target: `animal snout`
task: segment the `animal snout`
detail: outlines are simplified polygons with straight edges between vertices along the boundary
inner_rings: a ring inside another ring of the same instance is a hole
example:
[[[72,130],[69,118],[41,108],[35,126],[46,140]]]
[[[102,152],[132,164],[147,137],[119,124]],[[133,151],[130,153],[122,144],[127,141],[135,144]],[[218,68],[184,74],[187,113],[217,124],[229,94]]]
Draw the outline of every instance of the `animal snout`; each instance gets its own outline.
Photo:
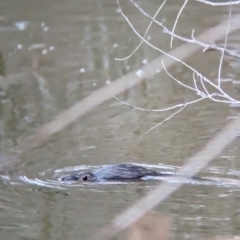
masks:
[[[63,176],[61,180],[64,181],[78,181],[79,179],[79,174],[73,174],[71,175]]]

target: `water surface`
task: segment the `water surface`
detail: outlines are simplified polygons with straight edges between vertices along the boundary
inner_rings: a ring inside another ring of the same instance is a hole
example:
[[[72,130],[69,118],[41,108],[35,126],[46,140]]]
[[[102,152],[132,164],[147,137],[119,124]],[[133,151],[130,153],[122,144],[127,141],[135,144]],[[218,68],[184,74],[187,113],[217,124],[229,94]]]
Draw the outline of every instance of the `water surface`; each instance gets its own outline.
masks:
[[[121,162],[137,162],[150,165],[156,165],[168,171],[175,171],[194,153],[200,148],[239,111],[239,109],[207,100],[188,107],[170,121],[141,138],[146,131],[166,118],[170,113],[152,113],[140,111],[124,106],[115,99],[111,99],[80,119],[63,131],[52,138],[45,144],[23,156],[23,163],[12,171],[3,174],[0,189],[0,234],[6,239],[83,239],[91,236],[97,229],[106,225],[117,214],[154,188],[159,183],[154,181],[145,181],[140,183],[124,184],[67,185],[59,182],[58,176],[69,171],[88,167]],[[118,12],[115,1],[27,1],[2,0],[0,4],[0,51],[1,99],[0,108],[1,150],[6,153],[19,144],[23,138],[33,133],[43,124],[51,120],[58,114],[97,89],[132,71],[136,71],[144,64],[158,57],[159,53],[144,45],[130,58],[124,62],[114,61],[115,57],[126,57],[140,41]],[[203,239],[218,235],[239,235],[239,185],[232,180],[239,180],[240,149],[238,139],[199,175],[232,181],[232,184],[212,185],[188,183],[155,210],[170,216],[172,220],[171,230],[175,239]],[[160,73],[118,96],[123,100],[135,105],[146,108],[161,108],[194,99],[194,95],[171,80],[166,73]],[[227,9],[208,7],[202,4],[190,3],[184,11],[176,30],[179,34],[189,36],[193,27],[199,33],[217,24],[227,17]],[[217,79],[219,59],[219,53],[210,52],[196,54],[186,61],[211,79]],[[223,78],[232,80],[223,84],[224,89],[239,99],[240,87],[236,84],[239,79],[239,61],[227,56],[223,64]],[[143,33],[149,21],[128,3],[123,1],[122,6],[126,13],[139,31]],[[149,33],[149,39],[159,47],[169,51],[169,39],[156,25]],[[158,19],[165,20],[167,26],[172,26],[181,3],[168,3]],[[186,83],[192,82],[192,73],[177,63],[171,70],[171,74]],[[152,15],[159,5],[158,1],[139,1],[142,7]],[[229,48],[239,49],[239,31],[229,36]],[[180,41],[174,41],[174,47],[180,45]],[[240,11],[236,6],[233,12]]]

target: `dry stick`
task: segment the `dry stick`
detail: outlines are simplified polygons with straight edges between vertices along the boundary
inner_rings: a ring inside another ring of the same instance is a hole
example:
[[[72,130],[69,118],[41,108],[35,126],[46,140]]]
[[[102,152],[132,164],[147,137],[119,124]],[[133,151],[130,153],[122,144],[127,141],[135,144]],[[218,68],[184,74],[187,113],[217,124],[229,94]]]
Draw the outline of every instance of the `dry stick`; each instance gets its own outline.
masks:
[[[125,229],[142,217],[149,211],[162,202],[185,183],[179,178],[175,176],[176,177],[169,177],[169,182],[165,182],[161,184],[149,193],[143,198],[131,207],[127,209],[120,214],[114,219],[110,225],[101,230],[94,236],[91,239],[105,240],[111,238],[121,231]],[[240,127],[240,113],[237,118],[231,122],[226,126],[207,143],[201,150],[188,160],[185,164],[175,175],[183,175],[190,178],[195,175],[202,169],[209,164],[209,162],[218,156],[235,138],[238,134]],[[172,181],[173,179],[174,183]]]
[[[0,167],[0,171],[7,170],[20,162],[19,158],[29,151],[40,146],[43,142],[47,141],[50,137],[59,132],[82,116],[89,112],[102,103],[110,99],[113,95],[117,95],[134,86],[139,83],[144,79],[149,78],[156,74],[156,70],[163,71],[162,60],[164,61],[165,68],[171,67],[177,61],[174,59],[162,54],[162,56],[149,63],[141,68],[142,72],[141,76],[135,72],[132,72],[116,80],[110,84],[101,88],[90,94],[85,98],[78,102],[70,108],[59,114],[55,119],[39,128],[36,133],[22,140],[18,147],[13,151],[12,156],[7,159],[1,159]],[[197,38],[203,41],[208,40],[215,41],[225,36],[225,30],[228,23],[228,20],[202,33]],[[197,51],[201,49],[201,47],[197,45],[187,43],[182,45],[171,51],[168,54],[173,56],[181,60],[183,60],[192,55]],[[236,15],[231,18],[230,25],[229,34],[240,28],[239,19],[240,19],[240,15]]]
[[[234,51],[233,50],[225,49],[222,47],[218,46],[215,44],[209,44],[199,41],[195,38],[193,33],[192,32],[192,37],[191,39],[186,37],[181,36],[168,29],[163,23],[156,20],[156,16],[159,12],[161,9],[160,7],[159,9],[153,17],[145,12],[134,0],[129,0],[143,15],[144,16],[150,19],[151,21],[150,23],[152,24],[153,22],[162,28],[163,28],[163,32],[169,34],[170,36],[180,40],[184,42],[191,43],[195,43],[201,45],[203,48],[204,46],[203,52],[212,50],[216,50],[222,52],[224,49],[224,52],[228,54],[230,56],[240,59],[240,54],[238,54]],[[144,41],[142,40],[140,44],[134,50],[131,54],[126,57],[120,59],[116,58],[114,59],[119,60],[125,60],[134,54],[138,48],[142,45]],[[148,32],[151,25],[149,23],[149,25],[143,37],[145,38],[145,37]],[[240,2],[239,0],[239,4],[240,6]]]
[[[230,20],[227,27],[225,38],[224,45],[220,60],[218,72],[218,88],[222,87],[221,86],[221,76],[222,68],[223,60],[225,52],[225,51],[227,44],[229,32],[230,22]],[[231,19],[232,11],[232,5],[229,5],[229,14],[228,16],[229,20]]]
[[[223,48],[214,44],[205,44],[200,42],[196,39],[192,39],[197,42],[195,43],[198,44],[199,44],[203,46],[203,45],[207,45],[206,46],[203,50],[203,52],[209,51],[213,51],[214,50],[222,52],[223,50]],[[228,55],[238,59],[240,59],[240,54],[239,54],[232,50],[226,49],[225,50],[225,55]]]
[[[229,0],[225,2],[215,2],[204,0],[197,0],[195,1],[199,2],[213,6],[223,6],[236,5],[240,4],[240,1],[239,0],[237,1],[238,0],[233,1],[229,1]]]

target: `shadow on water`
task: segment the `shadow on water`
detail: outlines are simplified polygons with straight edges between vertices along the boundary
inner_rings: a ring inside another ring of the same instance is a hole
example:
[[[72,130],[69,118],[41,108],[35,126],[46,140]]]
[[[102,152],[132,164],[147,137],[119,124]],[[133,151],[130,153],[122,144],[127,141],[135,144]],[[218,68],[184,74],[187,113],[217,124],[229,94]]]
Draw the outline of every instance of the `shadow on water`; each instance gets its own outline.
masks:
[[[142,112],[123,106],[115,100],[110,100],[55,136],[46,144],[28,153],[24,158],[24,163],[16,169],[2,175],[0,183],[0,236],[4,239],[59,239],[82,239],[91,235],[94,230],[105,225],[118,213],[154,188],[160,181],[144,181],[137,183],[77,184],[60,182],[59,177],[73,171],[91,169],[96,166],[121,162],[139,162],[164,171],[175,171],[190,155],[201,147],[230,118],[235,117],[239,109],[207,101],[190,107],[170,121],[143,138],[140,138],[147,130],[167,117],[167,113],[160,114]],[[123,62],[114,61],[114,57],[124,57],[140,42],[118,13],[115,1],[88,1],[88,5],[78,1],[27,1],[1,0],[0,9],[5,9],[0,14],[0,126],[1,148],[5,153],[20,143],[23,138],[35,132],[38,127],[47,122],[63,110],[69,107],[100,87],[158,57],[158,53],[144,46],[128,60]],[[220,182],[221,184],[188,182],[169,199],[156,209],[170,216],[173,220],[172,230],[174,234],[174,239],[205,239],[212,236],[240,234],[239,191],[240,148],[238,141],[200,174]],[[161,108],[180,102],[192,100],[194,96],[173,83],[166,74],[162,73],[125,92],[119,98],[145,108]],[[226,15],[228,9],[210,8],[199,4],[191,3],[182,15],[177,29],[181,35],[190,33],[193,27],[200,32],[219,23]],[[213,78],[217,77],[218,53],[211,52],[204,55],[197,54],[188,61],[201,72]],[[239,79],[239,61],[228,57],[224,64],[223,77],[232,79],[237,83]],[[148,21],[126,3],[122,3],[125,10],[138,29],[144,31]],[[157,45],[169,50],[169,38],[162,34],[159,42],[160,29],[154,25],[148,36]],[[166,19],[171,27],[180,3],[168,3],[160,19]],[[171,73],[178,78],[187,82],[192,79],[192,74],[179,64],[171,68]],[[228,82],[222,84],[233,95],[239,96],[239,85]],[[239,32],[229,36],[229,47],[238,48]],[[151,12],[159,6],[159,1],[141,2]]]

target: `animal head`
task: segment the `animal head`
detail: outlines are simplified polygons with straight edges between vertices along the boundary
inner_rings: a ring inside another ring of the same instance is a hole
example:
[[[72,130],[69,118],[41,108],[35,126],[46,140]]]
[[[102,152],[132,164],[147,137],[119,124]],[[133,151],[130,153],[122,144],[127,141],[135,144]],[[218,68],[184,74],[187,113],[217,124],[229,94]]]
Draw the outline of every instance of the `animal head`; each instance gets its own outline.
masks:
[[[93,173],[91,172],[86,172],[82,173],[76,173],[62,177],[62,179],[60,180],[65,181],[95,181],[95,177]]]

